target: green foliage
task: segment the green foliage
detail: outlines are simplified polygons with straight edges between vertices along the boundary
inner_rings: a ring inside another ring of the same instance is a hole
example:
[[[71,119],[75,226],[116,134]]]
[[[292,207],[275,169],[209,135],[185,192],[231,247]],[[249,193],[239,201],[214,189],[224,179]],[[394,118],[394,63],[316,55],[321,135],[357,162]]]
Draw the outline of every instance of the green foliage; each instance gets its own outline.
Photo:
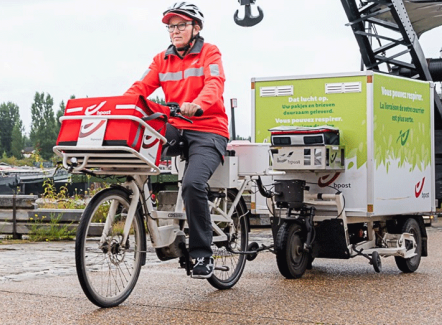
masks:
[[[56,118],[57,132],[57,136],[61,127],[60,117],[64,116],[65,111],[66,107],[66,106],[63,100],[60,104],[58,111],[56,113]],[[70,98],[70,99],[74,99],[76,98],[75,95],[71,95]]]
[[[18,129],[22,129],[22,123],[20,119],[19,108],[17,105],[11,102],[10,102],[0,104],[0,152],[6,152],[7,157],[12,155],[13,130],[15,126],[18,125]],[[20,150],[21,152],[22,145],[20,145]]]
[[[66,184],[57,189],[52,178],[46,178],[43,183],[43,189],[44,191],[41,197],[44,203],[39,207],[43,208],[66,209],[84,209],[86,206],[84,199],[84,196],[92,197],[98,192],[105,188],[111,186],[105,182],[92,184],[91,185],[88,191],[87,191],[82,195],[76,191],[72,197],[69,197],[68,189]]]
[[[162,105],[166,105],[166,103],[164,99],[165,98],[160,98],[157,96],[154,98],[150,98],[148,99],[154,102]]]
[[[31,221],[33,221],[29,235],[30,240],[35,241],[51,241],[66,240],[70,240],[74,239],[76,230],[70,228],[71,224],[60,224],[62,213],[57,214],[51,213],[49,217],[49,223],[45,222],[46,216],[42,216],[40,220],[36,214],[34,218],[30,218]]]
[[[79,197],[74,197],[73,200],[69,200],[68,194],[68,190],[66,186],[61,186],[59,190],[56,189],[53,179],[49,178],[46,178],[43,183],[43,187],[44,191],[41,197],[47,202],[47,206],[42,206],[45,208],[54,208],[67,209],[84,208],[82,207],[76,207],[75,202],[79,200]]]
[[[64,114],[66,106],[63,100],[60,104],[59,110],[57,111],[56,116],[57,134],[58,134],[61,127],[60,116],[61,118]]]
[[[2,162],[6,163],[10,165],[17,166],[33,166],[36,161],[35,160],[35,156],[29,157],[31,158],[27,158],[17,159],[15,156],[7,157],[4,152],[4,154],[2,158],[0,158],[0,162]]]
[[[52,149],[56,142],[57,135],[57,131],[53,108],[53,98],[48,94],[40,93],[36,92],[32,106],[31,112],[32,114],[32,120],[30,136],[32,142],[35,148],[39,150],[43,159],[48,160],[53,156],[53,151]]]
[[[32,142],[30,138],[25,134],[23,134],[23,142],[24,148],[28,147],[32,147]]]
[[[37,213],[29,220],[33,222],[29,235],[31,241],[48,241],[69,240],[75,237],[75,231],[72,226],[72,223],[66,224],[61,223],[62,213],[52,213],[48,216],[39,217]],[[57,191],[53,180],[48,178],[44,182],[43,186],[44,190],[42,197],[45,203],[39,207],[44,208],[67,209],[85,209],[85,202],[82,197],[77,192],[73,197],[69,197],[67,187],[63,186]],[[92,222],[96,222],[105,220],[109,207],[102,206],[101,205],[95,216],[97,217]],[[110,185],[103,183],[99,185],[91,185],[89,192],[84,193],[92,196],[95,194]]]
[[[237,135],[235,139],[236,140],[246,140],[251,141],[251,136],[250,136],[247,138],[245,138],[239,135]]]
[[[21,123],[21,121],[14,126],[12,133],[11,152],[12,156],[18,158],[16,159],[21,159],[22,157],[22,150],[24,147],[24,141],[22,133],[22,128],[20,127]]]

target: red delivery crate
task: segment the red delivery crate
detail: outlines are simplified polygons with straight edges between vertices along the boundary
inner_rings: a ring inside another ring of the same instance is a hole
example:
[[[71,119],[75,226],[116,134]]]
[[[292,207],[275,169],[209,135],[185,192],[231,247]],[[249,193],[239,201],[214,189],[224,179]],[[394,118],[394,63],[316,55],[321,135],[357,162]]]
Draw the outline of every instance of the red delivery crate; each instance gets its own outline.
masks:
[[[161,141],[157,141],[139,122],[128,119],[106,119],[106,116],[119,115],[127,115],[141,118],[150,116],[152,119],[146,121],[151,127],[164,136],[166,129],[166,122],[170,112],[169,108],[145,99],[141,96],[135,95],[129,96],[101,97],[94,98],[72,99],[68,101],[65,111],[65,116],[84,116],[84,119],[64,120],[63,119],[57,141],[57,146],[86,146],[90,147],[99,146],[126,146],[134,149],[138,151],[154,147],[159,151],[155,156],[149,155],[151,159],[156,158],[156,164],[158,164],[162,146]],[[103,119],[87,119],[88,116],[103,116]]]

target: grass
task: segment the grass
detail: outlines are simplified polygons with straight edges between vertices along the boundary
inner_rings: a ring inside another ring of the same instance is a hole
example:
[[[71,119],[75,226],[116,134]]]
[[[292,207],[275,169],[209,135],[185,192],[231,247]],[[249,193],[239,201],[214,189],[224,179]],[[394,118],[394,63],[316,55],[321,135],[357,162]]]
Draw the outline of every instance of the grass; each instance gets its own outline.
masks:
[[[30,230],[29,237],[30,241],[49,241],[72,240],[75,238],[76,230],[72,226],[72,222],[67,224],[60,222],[62,218],[62,213],[52,213],[47,217],[43,215],[40,219],[36,213],[35,218],[29,218],[33,223]],[[73,197],[69,197],[67,186],[62,186],[57,192],[57,190],[52,179],[46,179],[43,184],[44,192],[41,197],[44,199],[44,203],[40,208],[69,209],[81,209],[85,208],[85,203],[82,196],[76,193]],[[97,187],[89,191],[89,195],[92,196],[103,188],[101,187]],[[103,187],[105,188],[109,186],[104,182]]]
[[[29,239],[32,241],[54,241],[69,240],[73,240],[75,237],[76,230],[69,228],[73,223],[67,224],[61,224],[60,222],[62,215],[61,213],[56,216],[52,213],[51,213],[48,224],[44,222],[46,217],[44,215],[41,219],[35,218],[30,218],[31,221],[33,221],[29,235]]]

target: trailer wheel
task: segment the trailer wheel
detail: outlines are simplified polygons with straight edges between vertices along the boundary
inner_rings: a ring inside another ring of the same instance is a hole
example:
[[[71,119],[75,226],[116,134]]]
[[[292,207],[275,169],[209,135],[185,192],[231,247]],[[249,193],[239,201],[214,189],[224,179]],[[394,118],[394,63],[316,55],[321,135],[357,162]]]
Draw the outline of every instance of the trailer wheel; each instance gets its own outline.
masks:
[[[372,258],[371,262],[375,271],[375,272],[380,273],[382,268],[382,264],[380,256],[378,252],[376,251],[375,250],[372,254]]]
[[[410,233],[413,235],[417,245],[416,250],[417,255],[411,258],[407,259],[400,257],[395,256],[395,261],[397,266],[402,272],[407,273],[411,273],[417,270],[419,266],[422,254],[422,236],[420,230],[419,225],[416,220],[412,218],[408,218],[405,222],[402,227],[402,233]],[[410,246],[409,249],[413,249],[412,244],[413,243],[409,243]]]
[[[278,268],[281,274],[288,279],[300,278],[306,271],[310,258],[308,253],[304,249],[304,244],[305,240],[302,231],[302,227],[298,224],[285,222],[278,231],[275,243],[275,250]]]

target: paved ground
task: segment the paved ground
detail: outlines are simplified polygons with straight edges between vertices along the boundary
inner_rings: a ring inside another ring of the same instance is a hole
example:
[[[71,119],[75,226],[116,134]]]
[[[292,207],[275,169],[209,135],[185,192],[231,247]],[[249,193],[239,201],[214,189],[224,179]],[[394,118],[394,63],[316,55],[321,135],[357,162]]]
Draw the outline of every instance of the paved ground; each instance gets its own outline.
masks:
[[[427,228],[429,237],[429,257],[423,258],[419,270],[412,274],[404,274],[398,271],[393,258],[383,259],[383,273],[376,274],[366,259],[359,257],[349,260],[333,260],[319,259],[315,260],[313,269],[297,280],[287,280],[280,275],[276,265],[274,255],[268,252],[260,253],[255,261],[247,263],[243,277],[232,290],[219,291],[211,287],[208,281],[189,279],[182,269],[178,269],[176,261],[158,263],[153,257],[143,269],[135,290],[123,305],[112,309],[99,309],[89,302],[82,292],[75,274],[73,243],[41,243],[14,245],[0,245],[0,324],[214,324],[442,324],[442,221],[431,228]],[[266,244],[271,242],[270,229],[253,229],[253,236]]]

